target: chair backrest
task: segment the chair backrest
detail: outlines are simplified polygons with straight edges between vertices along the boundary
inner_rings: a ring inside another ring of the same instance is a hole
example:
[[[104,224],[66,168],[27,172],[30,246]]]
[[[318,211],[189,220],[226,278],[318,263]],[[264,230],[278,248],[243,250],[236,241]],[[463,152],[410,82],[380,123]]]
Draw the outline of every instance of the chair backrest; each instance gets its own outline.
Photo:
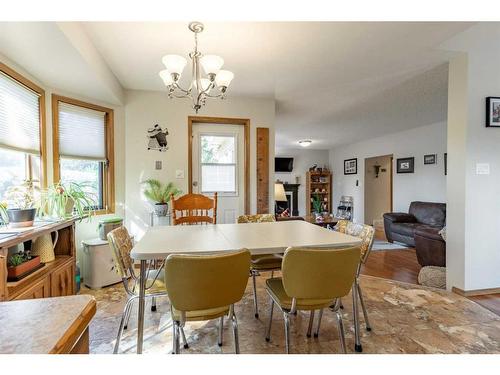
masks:
[[[126,279],[128,276],[128,272],[133,273],[133,262],[130,256],[131,251],[133,246],[132,240],[127,230],[124,226],[122,226],[111,231],[107,234],[107,238],[112,251],[116,267],[122,279]]]
[[[238,217],[237,222],[238,223],[254,223],[271,222],[275,222],[276,220],[274,215],[272,214],[257,214],[255,215],[242,215]]]
[[[217,212],[217,192],[215,192],[213,199],[201,194],[186,194],[177,199],[174,198],[173,193],[171,196],[171,201],[172,223],[174,225],[216,224]]]
[[[168,255],[165,266],[165,279],[170,302],[175,309],[185,312],[189,311],[202,310],[228,306],[241,300],[247,284],[250,267],[250,252],[245,249],[234,253],[219,255],[196,256],[184,255]]]
[[[301,299],[333,299],[345,296],[349,293],[356,275],[356,271],[359,263],[360,251],[359,247],[352,247],[350,248],[288,248],[284,255],[282,266],[282,272],[283,284],[286,294],[292,298]]]
[[[359,238],[362,240],[362,244],[358,246],[360,246],[361,254],[361,262],[365,263],[369,255],[373,245],[375,230],[372,226],[364,224],[353,223],[353,222],[346,220],[339,220],[333,230]]]
[[[441,227],[445,225],[446,217],[446,203],[425,202],[415,201],[411,203],[409,209],[409,214],[413,214],[419,223],[435,226],[439,226]]]

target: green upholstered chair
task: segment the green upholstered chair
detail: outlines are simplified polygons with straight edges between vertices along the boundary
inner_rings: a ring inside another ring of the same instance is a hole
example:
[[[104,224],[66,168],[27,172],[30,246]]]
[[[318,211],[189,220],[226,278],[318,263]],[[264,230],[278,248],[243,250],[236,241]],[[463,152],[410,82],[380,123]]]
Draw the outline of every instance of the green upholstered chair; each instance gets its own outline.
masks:
[[[248,275],[250,267],[250,253],[247,249],[232,253],[221,255],[194,256],[190,255],[169,255],[165,265],[165,279],[171,304],[171,311],[173,323],[173,343],[174,353],[180,353],[179,334],[187,321],[198,321],[220,319],[219,332],[219,345],[222,345],[222,332],[224,315],[232,320],[235,352],[239,354],[238,329],[234,304],[240,301],[243,296],[248,280]]]
[[[259,318],[258,305],[256,283],[256,277],[262,272],[271,272],[271,278],[275,274],[273,272],[281,269],[282,256],[279,254],[273,254],[269,255],[251,255],[251,265],[250,272],[252,277],[254,301],[254,317]],[[271,214],[257,214],[255,215],[242,215],[238,217],[237,222],[240,223],[252,223],[275,222],[275,216]]]
[[[121,277],[123,285],[127,295],[127,299],[122,316],[114,348],[114,354],[118,353],[121,338],[123,330],[127,328],[131,310],[132,304],[139,296],[139,278],[135,273],[133,261],[130,256],[130,252],[133,246],[133,242],[126,228],[122,226],[108,233],[107,238],[112,251],[115,264],[115,268]],[[152,310],[156,311],[156,303],[155,299],[158,297],[167,297],[167,290],[164,283],[164,273],[161,266],[159,269],[152,269],[148,270],[148,279],[146,283],[146,298],[152,298]],[[183,331],[181,331],[185,347],[187,347],[185,336]]]
[[[352,291],[353,301],[353,307],[355,330],[355,351],[361,352],[362,348],[360,340],[358,299],[359,299],[362,309],[367,331],[371,331],[371,327],[369,321],[367,312],[359,282],[359,277],[362,264],[366,263],[373,245],[375,231],[373,227],[369,225],[353,223],[353,222],[346,220],[339,220],[333,230],[359,238],[363,241],[359,246],[361,251],[360,256],[360,261],[357,269],[356,276]],[[318,338],[321,321],[322,311],[320,311],[318,320],[317,329],[314,336]]]
[[[341,345],[344,354],[346,350],[342,318],[339,308],[338,299],[348,294],[355,278],[360,256],[360,251],[359,247],[338,249],[328,248],[290,248],[285,252],[282,265],[282,278],[271,278],[266,281],[266,289],[271,299],[270,313],[266,336],[266,340],[270,341],[270,336],[274,304],[278,306],[283,314],[285,326],[286,353],[290,353],[289,333],[290,329],[289,316],[299,310],[312,311],[329,307],[336,313]]]

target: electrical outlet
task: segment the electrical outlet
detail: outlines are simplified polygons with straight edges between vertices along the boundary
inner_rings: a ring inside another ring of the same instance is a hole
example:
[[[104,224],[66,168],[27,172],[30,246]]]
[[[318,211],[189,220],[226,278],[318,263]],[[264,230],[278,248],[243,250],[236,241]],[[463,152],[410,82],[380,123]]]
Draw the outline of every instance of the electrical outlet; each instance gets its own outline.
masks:
[[[155,161],[155,169],[157,170],[161,170],[162,168],[162,161]]]
[[[179,179],[183,179],[184,177],[184,170],[176,170],[175,175],[176,178]]]

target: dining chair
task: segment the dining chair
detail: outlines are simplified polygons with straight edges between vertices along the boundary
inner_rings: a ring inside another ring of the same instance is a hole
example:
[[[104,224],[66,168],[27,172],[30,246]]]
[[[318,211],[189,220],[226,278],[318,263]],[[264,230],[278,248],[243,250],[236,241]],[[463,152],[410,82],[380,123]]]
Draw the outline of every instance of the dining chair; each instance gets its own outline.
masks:
[[[266,289],[271,299],[270,312],[266,335],[266,341],[270,341],[270,336],[274,305],[278,306],[283,313],[285,329],[285,339],[286,353],[290,353],[290,315],[299,310],[312,311],[329,307],[336,315],[342,351],[346,354],[346,348],[342,316],[339,310],[338,299],[348,294],[354,281],[359,260],[360,252],[359,247],[343,248],[292,248],[287,249],[284,255],[282,266],[282,278],[271,278],[266,281]]]
[[[133,261],[130,256],[130,252],[133,246],[133,242],[126,228],[122,226],[113,230],[107,234],[107,239],[112,250],[116,271],[120,274],[125,291],[127,295],[127,300],[123,312],[114,348],[114,354],[118,353],[120,343],[123,330],[127,328],[133,301],[139,297],[139,278],[135,273]],[[146,283],[146,293],[145,298],[152,298],[152,311],[156,303],[155,298],[160,297],[167,297],[167,290],[164,283],[164,276],[163,265],[156,269],[152,268],[152,262],[147,270],[148,279]],[[185,347],[187,347],[186,339],[183,331],[181,331]]]
[[[184,225],[207,224],[216,224],[217,214],[217,192],[215,191],[213,199],[201,194],[187,194],[176,199],[172,193],[171,198],[172,225]]]
[[[254,314],[255,318],[259,318],[256,281],[256,277],[260,275],[260,272],[266,272],[271,271],[271,277],[274,277],[274,271],[281,270],[282,254],[273,254],[267,255],[252,255],[251,260],[250,273],[252,277],[253,286],[254,308]],[[254,215],[242,215],[238,217],[237,221],[239,224],[246,223],[252,223],[275,222],[275,216],[272,214],[258,214]]]
[[[359,281],[359,277],[362,265],[366,263],[372,248],[374,240],[375,229],[369,225],[354,223],[347,220],[339,220],[334,228],[335,231],[360,238],[362,242],[360,245],[360,258],[352,290],[354,322],[355,328],[355,351],[361,352],[362,348],[360,338],[358,299],[361,305],[367,331],[371,331],[368,315]],[[320,310],[318,319],[317,328],[314,336],[318,338],[322,314]]]
[[[171,314],[173,322],[173,350],[177,355],[180,351],[179,334],[187,321],[199,321],[220,319],[219,328],[218,345],[222,346],[223,323],[225,316],[232,321],[235,353],[239,354],[238,328],[234,305],[242,299],[248,280],[248,274],[250,266],[250,252],[244,249],[240,251],[221,255],[204,255],[198,256],[174,254],[168,256],[165,267],[165,279],[171,304]]]

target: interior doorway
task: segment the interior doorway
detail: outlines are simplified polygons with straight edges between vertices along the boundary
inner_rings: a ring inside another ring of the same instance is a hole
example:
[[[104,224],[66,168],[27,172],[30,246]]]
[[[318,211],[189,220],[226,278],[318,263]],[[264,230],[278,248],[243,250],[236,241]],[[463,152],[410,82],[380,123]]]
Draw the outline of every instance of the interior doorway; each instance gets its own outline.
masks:
[[[248,136],[249,120],[221,118],[189,117],[189,192],[211,196],[216,191],[218,195],[218,208],[217,219],[218,223],[235,223],[238,216],[247,212],[248,198]]]
[[[392,212],[393,204],[393,189],[392,185],[393,177],[393,155],[384,155],[365,159],[364,192],[364,218],[365,224],[373,225],[377,231],[381,227],[383,233],[383,214],[387,212]]]

